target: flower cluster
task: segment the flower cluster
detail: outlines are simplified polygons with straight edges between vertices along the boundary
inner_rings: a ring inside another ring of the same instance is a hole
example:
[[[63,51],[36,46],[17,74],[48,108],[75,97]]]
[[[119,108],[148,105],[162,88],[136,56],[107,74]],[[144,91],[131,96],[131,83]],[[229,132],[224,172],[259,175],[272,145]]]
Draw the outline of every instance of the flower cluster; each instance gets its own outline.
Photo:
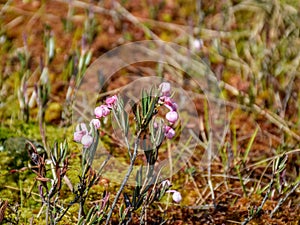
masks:
[[[106,99],[105,103],[95,108],[94,112],[96,119],[92,119],[90,122],[90,132],[84,123],[77,125],[76,130],[74,134],[74,141],[79,142],[86,148],[90,147],[93,142],[92,132],[92,128],[99,129],[100,127],[100,123],[99,119],[103,118],[109,115],[112,108],[115,106],[118,99],[116,95],[113,96]],[[171,139],[175,136],[175,131],[173,127],[178,120],[179,116],[177,112],[178,105],[175,103],[171,97],[171,86],[169,82],[164,82],[160,84],[159,88],[161,92],[161,95],[159,99],[159,103],[169,109],[169,112],[165,116],[166,120],[168,121],[168,125],[164,125],[164,134],[166,138]]]
[[[101,105],[95,108],[94,113],[96,117],[96,118],[100,119],[98,118],[107,117],[105,116],[109,115],[110,111],[115,104],[116,104],[117,100],[117,96],[115,94],[114,96],[107,98],[105,102],[106,104]]]
[[[169,123],[169,125],[165,125],[164,130],[164,131],[166,138],[171,139],[175,136],[175,130],[173,129],[173,125],[176,123],[179,118],[179,116],[177,112],[178,105],[175,103],[171,97],[171,87],[170,83],[166,82],[162,82],[159,87],[161,91],[161,95],[162,94],[160,98],[159,103],[164,105],[165,107],[169,109],[169,112],[165,116],[167,120]]]
[[[82,123],[78,124],[74,133],[74,138],[72,139],[76,142],[79,142],[86,148],[90,147],[93,142],[92,132],[93,128],[95,129],[99,129],[101,125],[99,119],[108,115],[109,115],[111,108],[115,105],[117,100],[117,96],[115,94],[114,96],[107,98],[105,104],[95,108],[94,112],[96,119],[92,119],[89,124],[90,126],[90,131],[88,131],[86,124]]]

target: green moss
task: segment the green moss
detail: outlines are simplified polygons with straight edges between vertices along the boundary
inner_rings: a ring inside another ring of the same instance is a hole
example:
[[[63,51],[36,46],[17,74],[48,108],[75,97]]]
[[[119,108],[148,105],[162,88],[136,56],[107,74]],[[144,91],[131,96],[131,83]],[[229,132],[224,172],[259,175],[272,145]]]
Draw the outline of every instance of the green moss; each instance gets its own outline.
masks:
[[[45,115],[45,122],[49,123],[52,122],[59,121],[61,117],[62,108],[61,104],[57,103],[58,102],[54,102],[50,104],[49,105],[46,110]]]

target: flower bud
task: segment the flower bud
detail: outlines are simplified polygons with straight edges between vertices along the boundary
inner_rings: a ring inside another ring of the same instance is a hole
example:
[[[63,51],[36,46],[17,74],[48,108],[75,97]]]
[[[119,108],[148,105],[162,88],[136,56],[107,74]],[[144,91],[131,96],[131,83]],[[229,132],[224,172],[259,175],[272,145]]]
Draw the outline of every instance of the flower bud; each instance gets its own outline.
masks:
[[[166,82],[164,82],[160,84],[159,87],[161,90],[163,96],[170,96],[170,93],[171,87],[170,83]]]

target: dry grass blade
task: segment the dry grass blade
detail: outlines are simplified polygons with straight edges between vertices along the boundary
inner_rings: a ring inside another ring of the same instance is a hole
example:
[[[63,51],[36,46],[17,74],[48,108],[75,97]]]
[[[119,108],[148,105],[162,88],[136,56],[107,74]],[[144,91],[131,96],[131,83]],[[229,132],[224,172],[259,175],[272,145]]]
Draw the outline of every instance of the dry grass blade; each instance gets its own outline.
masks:
[[[252,111],[253,109],[255,113],[258,113],[263,116],[276,126],[281,130],[281,129],[289,135],[296,139],[298,141],[300,141],[300,135],[299,135],[290,129],[286,123],[286,121],[279,116],[271,112],[266,109],[263,109],[256,104],[252,104],[251,107]],[[245,103],[250,103],[250,100],[248,95],[242,92],[241,92],[236,88],[226,83],[221,81],[220,83],[221,87],[223,87],[232,94],[236,96],[242,96],[244,100]]]

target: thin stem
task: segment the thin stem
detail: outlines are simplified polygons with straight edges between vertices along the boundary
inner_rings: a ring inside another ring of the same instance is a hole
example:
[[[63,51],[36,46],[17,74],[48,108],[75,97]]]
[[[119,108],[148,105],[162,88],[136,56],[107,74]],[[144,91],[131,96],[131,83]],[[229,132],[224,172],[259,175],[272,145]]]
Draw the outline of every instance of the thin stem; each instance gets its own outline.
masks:
[[[240,164],[239,164],[235,166],[236,171],[242,187],[244,197],[247,197],[247,192],[246,187],[244,183],[243,178],[241,174],[240,168]]]
[[[119,189],[113,202],[110,210],[108,214],[107,219],[105,224],[108,225],[114,209],[121,194],[130,176],[133,169],[134,163],[137,156],[137,153],[139,144],[139,140],[142,130],[139,130],[137,137],[135,141],[133,154],[131,160],[130,165],[124,179],[123,180],[120,189]]]
[[[50,209],[50,200],[48,197],[47,202],[46,217],[46,225],[50,224],[49,223],[49,219]]]
[[[212,143],[211,142],[212,138],[212,134],[210,131],[210,135],[209,140],[210,140],[208,144],[208,165],[207,169],[208,175],[208,185],[210,189],[213,202],[214,206],[216,205],[215,201],[215,197],[214,190],[211,178],[211,172],[212,156],[212,145],[211,147]]]
[[[69,204],[66,209],[64,209],[63,213],[61,215],[55,219],[55,224],[59,222],[60,220],[61,222],[61,220],[65,215],[68,211],[69,209],[72,205],[73,204]]]
[[[82,218],[80,217],[84,214],[83,211],[84,213],[84,208],[83,208],[85,200],[86,199],[80,198],[80,202],[79,205],[81,206],[79,206],[78,221]]]
[[[146,209],[146,207],[148,206],[144,205],[143,205],[140,216],[140,225],[147,225]]]

